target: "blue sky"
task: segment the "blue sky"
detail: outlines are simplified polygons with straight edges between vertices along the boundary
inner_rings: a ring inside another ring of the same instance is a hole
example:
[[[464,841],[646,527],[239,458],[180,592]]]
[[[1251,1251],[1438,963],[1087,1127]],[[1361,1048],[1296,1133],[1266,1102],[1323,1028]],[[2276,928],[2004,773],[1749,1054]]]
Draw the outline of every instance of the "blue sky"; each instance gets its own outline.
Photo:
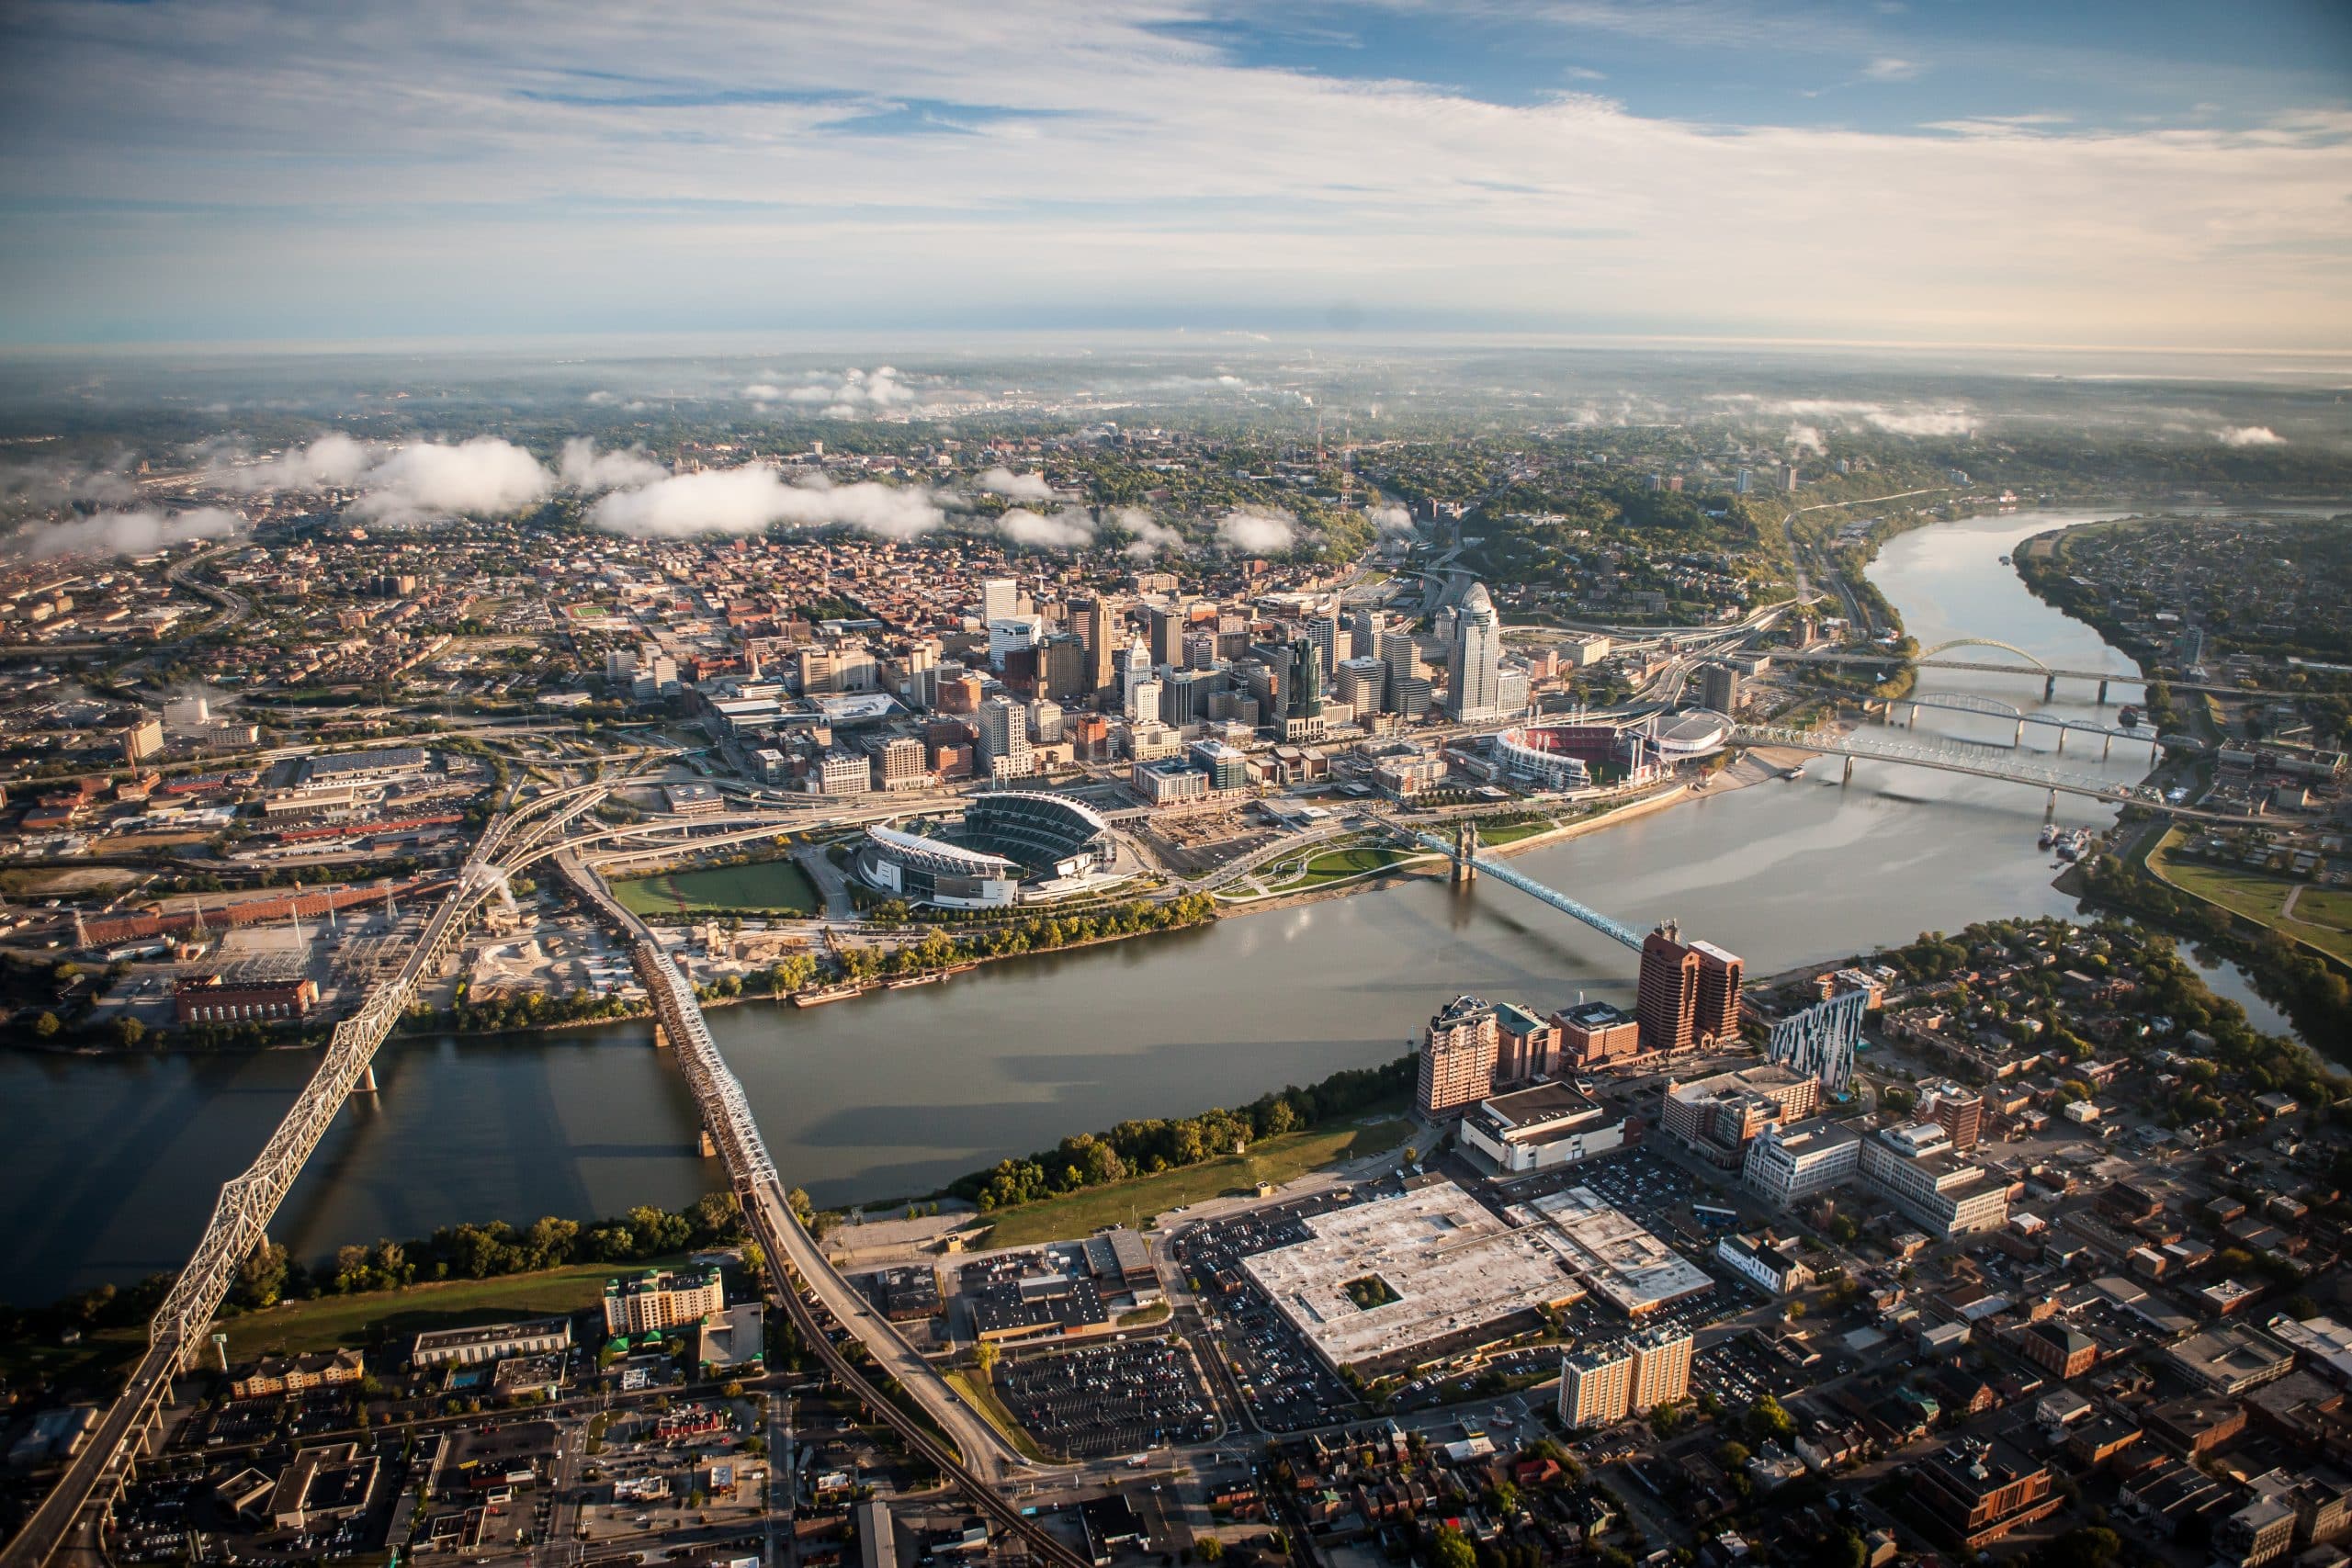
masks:
[[[589,0],[366,8],[278,0],[23,1],[0,16],[0,344],[329,340],[664,331],[1166,327],[1659,333],[1894,342],[2346,348],[2352,330],[2352,6],[2315,3],[1637,0],[1282,5],[1019,0],[957,7],[880,0],[830,11],[737,0],[662,10]]]

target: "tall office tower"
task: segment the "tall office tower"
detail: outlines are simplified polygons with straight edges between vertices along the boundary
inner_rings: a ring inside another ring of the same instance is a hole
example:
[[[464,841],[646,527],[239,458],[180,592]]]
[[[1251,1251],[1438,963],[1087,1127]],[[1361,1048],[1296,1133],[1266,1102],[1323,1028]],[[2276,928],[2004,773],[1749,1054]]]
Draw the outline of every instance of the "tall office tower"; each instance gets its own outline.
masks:
[[[1190,607],[1185,602],[1180,600],[1164,606],[1156,605],[1149,608],[1149,646],[1152,660],[1157,667],[1181,668],[1185,664],[1184,637],[1190,627]]]
[[[1799,469],[1794,464],[1784,466],[1781,474],[1781,487],[1783,491],[1792,492],[1799,487]]]
[[[1636,1334],[1632,1343],[1632,1368],[1630,1410],[1635,1414],[1687,1397],[1695,1341],[1690,1329],[1659,1326]]]
[[[1680,942],[1678,924],[1668,920],[1652,931],[1643,943],[1637,991],[1636,1016],[1642,1050],[1652,1053],[1689,1049],[1695,1042],[1701,961],[1700,954]]]
[[[1302,639],[1291,645],[1291,679],[1287,694],[1286,713],[1290,718],[1313,718],[1322,716],[1323,668],[1319,652],[1311,642]]]
[[[1098,701],[1117,690],[1114,660],[1118,649],[1121,616],[1117,602],[1108,594],[1073,600],[1070,608],[1070,626],[1082,642],[1085,657],[1086,694]]]
[[[1722,1043],[1738,1040],[1740,1032],[1741,993],[1745,964],[1739,957],[1704,941],[1690,943],[1690,950],[1698,959],[1698,986],[1692,1014],[1693,1036],[1699,1043]]]
[[[1700,699],[1704,707],[1728,715],[1735,714],[1739,699],[1740,682],[1738,672],[1727,663],[1711,662],[1701,666],[1698,672]]]
[[[1386,693],[1387,667],[1375,658],[1360,657],[1348,660],[1337,668],[1334,689],[1340,701],[1351,706],[1360,722],[1367,716],[1383,710]]]
[[[1209,670],[1219,662],[1216,633],[1213,629],[1196,628],[1184,637],[1184,667],[1194,670]]]
[[[1057,702],[1069,704],[1091,701],[1093,689],[1087,678],[1087,655],[1081,638],[1065,632],[1049,637],[1038,652],[1039,683],[1045,694]]]
[[[1495,1009],[1478,997],[1458,996],[1429,1021],[1419,1065],[1418,1107],[1426,1118],[1453,1115],[1491,1094],[1499,1048],[1499,1029]]]
[[[1225,671],[1216,670],[1177,670],[1160,679],[1159,717],[1176,729],[1204,722],[1210,717],[1210,698],[1226,684]]]
[[[1501,714],[1500,673],[1501,631],[1499,617],[1484,583],[1474,583],[1464,595],[1457,613],[1452,641],[1449,666],[1451,716],[1459,723],[1491,720]]]
[[[1132,716],[1136,685],[1151,678],[1152,663],[1149,652],[1140,637],[1131,636],[1128,645],[1114,655],[1114,668],[1122,711]]]
[[[1027,717],[1030,733],[1037,744],[1046,745],[1057,744],[1065,739],[1065,711],[1057,702],[1042,697],[1029,704]]]
[[[1312,617],[1307,624],[1307,639],[1312,642],[1321,655],[1324,672],[1329,675],[1352,656],[1354,649],[1352,629],[1335,612]]]
[[[1564,1357],[1557,1414],[1564,1425],[1572,1429],[1609,1425],[1623,1419],[1631,1410],[1634,1357],[1629,1349],[1615,1345],[1573,1350]]]
[[[1751,493],[1753,487],[1753,475],[1750,469],[1743,468],[1737,470],[1735,484],[1736,493],[1745,495]]]
[[[1018,615],[1019,593],[1017,581],[1012,579],[991,578],[981,581],[980,620],[984,627],[1001,620],[1010,620]]]
[[[979,762],[993,778],[1024,777],[1034,771],[1025,711],[1021,706],[1000,695],[982,703],[978,711]]]
[[[1381,632],[1378,642],[1378,655],[1388,667],[1392,680],[1428,679],[1429,670],[1419,641],[1409,629],[1395,629]]]
[[[1148,676],[1130,684],[1125,716],[1131,724],[1148,721],[1159,722],[1165,689],[1159,679]]]

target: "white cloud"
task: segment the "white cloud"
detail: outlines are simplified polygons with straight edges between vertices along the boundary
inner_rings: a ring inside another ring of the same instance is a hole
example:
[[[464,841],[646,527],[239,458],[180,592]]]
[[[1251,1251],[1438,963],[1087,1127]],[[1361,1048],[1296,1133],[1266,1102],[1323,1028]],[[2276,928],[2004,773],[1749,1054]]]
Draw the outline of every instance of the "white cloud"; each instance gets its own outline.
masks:
[[[1289,552],[1297,543],[1299,533],[1296,518],[1286,512],[1242,508],[1228,511],[1216,524],[1216,534],[1220,546],[1236,553],[1254,555],[1272,555]]]
[[[1411,532],[1413,524],[1409,510],[1403,505],[1393,502],[1384,502],[1366,508],[1366,514],[1383,534],[1403,534]]]
[[[1150,558],[1162,549],[1181,547],[1184,542],[1180,532],[1157,521],[1146,508],[1130,506],[1117,509],[1112,517],[1116,525],[1134,536],[1123,551],[1127,558],[1138,560]]]
[[[1971,433],[1978,423],[1975,416],[1964,409],[1908,405],[1894,406],[1869,400],[1818,399],[1794,399],[1762,404],[1764,411],[1804,421],[1826,420],[1850,427],[1858,423],[1892,434],[1914,435],[1964,435]],[[1792,439],[1799,427],[1792,426]]]
[[[592,439],[575,436],[565,443],[558,467],[559,477],[565,485],[586,493],[649,485],[667,477],[669,471],[650,456],[636,448],[598,453]]]
[[[1826,441],[1817,426],[1792,423],[1788,429],[1785,438],[1787,445],[1793,448],[1811,451],[1817,454],[1826,452]]]
[[[349,510],[362,518],[400,523],[458,515],[492,516],[514,513],[545,499],[553,487],[553,476],[526,450],[495,437],[477,437],[457,445],[424,443],[397,447],[368,468],[363,478],[364,492]]]
[[[1076,551],[1091,547],[1094,539],[1094,525],[1087,513],[1079,508],[1063,508],[1046,516],[1022,508],[1006,512],[997,522],[998,530],[1010,542],[1025,547]]]
[[[2215,431],[2215,437],[2224,446],[2240,448],[2267,446],[2285,445],[2285,439],[2267,426],[2230,426]]]
[[[348,511],[368,520],[401,523],[459,515],[498,515],[520,510],[544,499],[554,488],[555,477],[525,449],[499,438],[481,436],[454,445],[427,441],[398,446],[362,442],[342,433],[329,433],[311,444],[257,462],[215,459],[209,478],[221,488],[250,493],[356,488],[362,492]]]
[[[135,480],[120,468],[105,467],[82,468],[68,464],[30,462],[0,464],[0,508],[56,507],[78,502],[116,505],[134,499],[139,491]]]
[[[888,0],[852,8],[752,7],[698,35],[608,0],[512,0],[493,16],[430,6],[387,30],[363,7],[338,7],[288,28],[281,6],[41,7],[17,34],[5,195],[29,199],[60,190],[134,209],[205,191],[204,209],[128,229],[71,224],[5,261],[0,332],[69,337],[125,318],[197,335],[297,336],[333,330],[358,297],[387,331],[490,332],[517,317],[629,330],[647,319],[613,310],[650,276],[679,276],[713,322],[773,319],[781,299],[802,321],[1030,321],[1181,299],[1313,322],[1345,299],[1378,326],[1392,310],[1605,332],[1621,323],[1673,319],[1695,332],[1972,342],[2338,344],[2352,341],[2342,111],[2292,73],[2240,73],[2228,115],[2142,125],[1909,127],[1760,123],[1792,38],[1847,73],[1892,82],[1934,64],[1860,22],[1791,24],[1770,6],[1586,1],[1548,8],[1562,24],[1680,34],[1698,16],[1754,62],[1736,91],[1679,119],[1577,91],[1496,104],[1444,84],[1247,64],[1179,20],[1198,6],[1029,0],[954,9]],[[992,110],[932,134],[842,135],[843,127],[917,97]],[[921,403],[922,388],[881,368],[831,378],[822,405],[868,412]],[[2052,79],[2087,80],[2120,58],[2115,45],[2061,52]],[[1745,237],[1737,248],[1690,244],[1692,210]],[[481,192],[527,193],[525,222]]]
[[[1040,474],[1015,474],[1004,467],[991,467],[980,475],[975,482],[980,491],[1015,501],[1042,502],[1053,500],[1057,494]]]
[[[745,386],[742,389],[742,396],[754,400],[775,400],[786,395],[784,389],[771,383],[760,382]]]
[[[329,433],[311,444],[257,462],[241,463],[226,458],[216,461],[211,477],[220,487],[248,493],[354,487],[378,457],[380,449],[340,433]]]
[[[145,555],[173,545],[226,536],[244,525],[243,517],[222,508],[201,508],[175,513],[141,508],[76,517],[59,523],[32,525],[21,529],[6,542],[11,552],[38,558],[71,554],[118,556]]]
[[[611,491],[591,505],[586,517],[593,525],[616,533],[641,536],[688,536],[710,533],[752,534],[777,523],[811,527],[842,523],[886,538],[909,538],[936,528],[944,519],[935,500],[927,491],[865,481],[836,487],[819,476],[790,482],[771,464],[752,464],[731,468],[675,475],[638,489]]]

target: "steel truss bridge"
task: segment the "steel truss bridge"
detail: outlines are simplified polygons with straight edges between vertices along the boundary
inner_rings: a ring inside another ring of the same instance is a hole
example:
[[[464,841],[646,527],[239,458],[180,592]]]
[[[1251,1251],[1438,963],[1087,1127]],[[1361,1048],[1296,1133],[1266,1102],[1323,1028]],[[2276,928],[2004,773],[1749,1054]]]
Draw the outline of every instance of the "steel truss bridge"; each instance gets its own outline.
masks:
[[[1886,669],[1903,666],[2043,678],[2046,691],[2060,678],[2097,682],[2103,694],[2109,684],[2138,686],[2163,683],[2177,691],[2202,692],[2238,696],[2280,696],[2299,694],[2283,689],[2258,688],[2128,672],[2051,667],[2019,648],[1988,639],[1961,638],[1940,644],[1908,659],[1896,651],[1876,652],[1831,649],[1780,653],[1774,656],[1779,662],[1856,665]],[[1946,657],[1950,649],[1971,647],[1991,648],[2018,654],[2023,664]]]
[[[620,906],[571,843],[553,847],[560,870],[616,929],[632,936],[632,961],[655,1010],[657,1045],[670,1045],[698,1106],[713,1152],[724,1161],[748,1226],[769,1261],[769,1292],[792,1320],[802,1342],[833,1379],[967,1495],[973,1504],[1052,1568],[1089,1568],[1082,1557],[1004,1498],[992,1483],[1024,1464],[888,1320],[876,1314],[843,1281],[795,1213],[738,1080],[719,1055],[690,982],[641,921]],[[918,1407],[927,1422],[892,1399],[844,1355],[830,1331],[835,1325],[858,1338],[878,1371]]]
[[[1891,726],[1896,709],[1908,705],[1914,728],[1921,709],[1950,711],[2000,719],[2015,726],[2011,747],[2022,746],[2025,727],[2031,724],[2058,730],[2058,751],[2064,751],[2066,734],[2078,732],[2101,738],[2103,759],[2118,739],[2150,745],[2153,761],[2162,749],[2156,732],[2152,728],[2128,729],[2090,720],[2030,712],[1994,698],[1968,694],[1940,694],[1892,699],[1886,706]]]
[[[1488,876],[1527,894],[1636,952],[1642,947],[1644,937],[1623,923],[1520,873],[1499,859],[1478,853],[1475,829],[1464,824],[1465,830],[1453,842],[1416,829],[1404,829],[1415,843],[1454,861],[1457,879],[1464,879],[1464,870]]]
[[[1843,731],[1828,728],[1806,729],[1782,726],[1740,725],[1734,729],[1733,742],[1743,747],[1776,747],[1929,768],[2020,784],[2115,804],[2132,802],[2139,798],[2130,786],[2097,774],[2084,773],[2020,758],[2013,749],[1955,740],[1934,744],[1894,739],[1877,730]]]
[[[26,1525],[0,1553],[0,1568],[40,1568],[79,1528],[102,1524],[143,1452],[153,1451],[173,1376],[192,1367],[206,1345],[206,1334],[245,1260],[266,1241],[266,1227],[317,1145],[351,1094],[373,1089],[372,1056],[408,1006],[419,982],[443,956],[479,902],[505,887],[501,855],[530,849],[595,805],[610,786],[592,783],[559,789],[511,805],[491,823],[393,979],[377,988],[359,1011],[337,1024],[320,1065],[253,1165],[223,1185],[200,1241],[150,1324],[150,1342],[122,1392]]]

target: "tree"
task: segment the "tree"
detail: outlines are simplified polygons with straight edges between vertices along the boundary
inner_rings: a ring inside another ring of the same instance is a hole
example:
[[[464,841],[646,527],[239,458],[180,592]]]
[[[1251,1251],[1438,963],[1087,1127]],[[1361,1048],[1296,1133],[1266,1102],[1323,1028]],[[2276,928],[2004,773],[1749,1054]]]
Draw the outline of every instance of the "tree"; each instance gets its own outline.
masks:
[[[1474,1545],[1463,1532],[1452,1526],[1442,1526],[1431,1535],[1429,1552],[1431,1568],[1477,1568],[1477,1555]]]
[[[993,1371],[1001,1357],[1001,1348],[997,1341],[982,1339],[974,1346],[974,1366],[983,1380],[991,1379]]]
[[[1218,1562],[1224,1555],[1224,1542],[1214,1535],[1196,1538],[1193,1550],[1202,1562],[1213,1564]]]
[[[54,1038],[62,1029],[62,1022],[53,1011],[43,1010],[35,1019],[33,1024],[34,1032],[38,1038],[44,1040]]]

